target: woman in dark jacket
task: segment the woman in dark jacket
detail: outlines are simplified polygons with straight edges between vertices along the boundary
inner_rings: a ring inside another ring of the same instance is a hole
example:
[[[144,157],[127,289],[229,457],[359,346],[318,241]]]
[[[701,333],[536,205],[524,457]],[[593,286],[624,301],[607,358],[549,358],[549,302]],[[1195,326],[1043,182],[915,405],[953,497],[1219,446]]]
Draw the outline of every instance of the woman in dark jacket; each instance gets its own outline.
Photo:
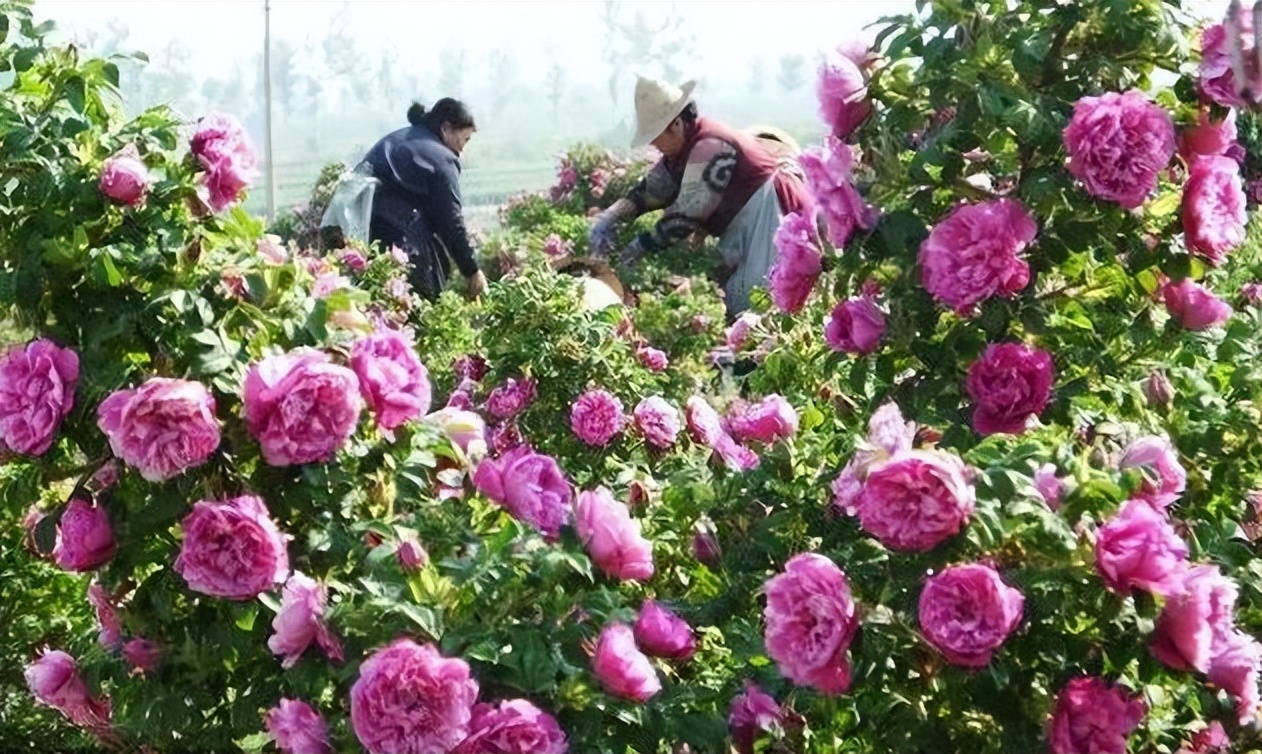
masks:
[[[468,280],[470,296],[480,296],[486,288],[486,278],[478,268],[463,219],[461,194],[458,181],[461,168],[458,157],[476,129],[473,118],[463,103],[451,98],[442,98],[428,111],[418,103],[413,103],[406,114],[411,126],[388,134],[373,146],[364,158],[380,182],[374,198],[369,237],[386,248],[396,244],[408,254],[413,266],[410,282],[419,294],[431,300],[436,299],[449,276],[452,262]]]

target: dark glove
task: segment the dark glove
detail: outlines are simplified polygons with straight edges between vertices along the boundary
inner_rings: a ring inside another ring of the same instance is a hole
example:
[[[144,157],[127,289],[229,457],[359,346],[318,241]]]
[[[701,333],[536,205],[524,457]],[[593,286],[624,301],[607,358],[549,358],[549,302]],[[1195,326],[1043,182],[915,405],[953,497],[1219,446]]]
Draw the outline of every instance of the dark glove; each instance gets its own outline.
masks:
[[[643,257],[646,251],[638,235],[620,252],[618,260],[619,266],[628,266],[635,263]]]
[[[589,247],[591,255],[600,258],[606,258],[611,251],[616,240],[615,230],[617,222],[617,217],[603,214],[598,216],[589,233]]]

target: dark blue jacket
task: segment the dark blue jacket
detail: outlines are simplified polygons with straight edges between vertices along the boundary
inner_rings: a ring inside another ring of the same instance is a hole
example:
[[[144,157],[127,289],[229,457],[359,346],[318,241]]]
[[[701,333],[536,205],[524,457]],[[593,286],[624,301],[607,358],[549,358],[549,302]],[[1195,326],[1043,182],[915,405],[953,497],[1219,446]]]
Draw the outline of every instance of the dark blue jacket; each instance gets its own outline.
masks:
[[[398,245],[410,254],[434,253],[446,272],[450,269],[447,253],[465,278],[476,274],[478,268],[463,219],[459,177],[461,167],[457,155],[428,127],[421,125],[397,130],[384,137],[371,148],[365,157],[381,184],[375,195],[370,232],[372,239],[386,245]],[[431,244],[428,248],[411,248],[404,240],[410,222],[420,223],[411,236]],[[434,243],[434,235],[442,246]]]

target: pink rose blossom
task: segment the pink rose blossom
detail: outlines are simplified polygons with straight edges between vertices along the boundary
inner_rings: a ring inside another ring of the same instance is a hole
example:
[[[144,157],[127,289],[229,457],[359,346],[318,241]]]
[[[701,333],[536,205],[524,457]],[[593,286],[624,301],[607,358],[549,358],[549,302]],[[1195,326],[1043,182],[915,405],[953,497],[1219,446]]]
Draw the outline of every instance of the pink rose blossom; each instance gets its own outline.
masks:
[[[504,383],[493,389],[486,400],[485,407],[488,413],[499,419],[509,419],[516,416],[532,404],[535,399],[537,383],[535,379],[527,377],[520,380],[510,378]]]
[[[360,667],[359,676],[351,690],[351,724],[359,741],[372,754],[393,754],[397,752],[437,753],[452,751],[468,737],[473,708],[478,692],[478,684],[471,676],[469,665],[461,659],[443,657],[433,644],[419,645],[409,639],[400,639],[373,654]]]
[[[1126,449],[1119,463],[1121,469],[1137,468],[1143,471],[1144,481],[1134,496],[1146,501],[1158,511],[1163,513],[1185,490],[1187,475],[1178,458],[1178,452],[1166,437],[1148,436],[1137,440]]]
[[[996,295],[1012,298],[1029,284],[1029,266],[1024,257],[1025,248],[1035,239],[1038,228],[1035,219],[1021,203],[1011,198],[957,206],[938,222],[921,245],[919,252],[922,285],[937,300],[964,316],[972,315],[979,304]]]
[[[1179,142],[1179,153],[1190,168],[1201,158],[1220,155],[1236,160],[1238,156],[1243,156],[1243,149],[1237,142],[1236,112],[1231,110],[1222,121],[1214,122],[1208,109],[1202,109],[1199,114],[1197,125],[1186,128],[1182,133]]]
[[[1200,565],[1188,569],[1183,576],[1183,587],[1181,593],[1167,600],[1156,622],[1150,645],[1153,655],[1170,667],[1179,670],[1193,670],[1208,672],[1212,660],[1215,638],[1224,636],[1233,630],[1233,614],[1239,590],[1235,582],[1223,576],[1218,566]]]
[[[475,462],[483,457],[488,452],[484,420],[472,411],[448,407],[429,414],[425,420],[438,426],[451,444],[465,455],[466,459]]]
[[[1064,492],[1064,483],[1057,475],[1056,464],[1048,463],[1039,467],[1034,474],[1034,484],[1036,489],[1051,510],[1055,511],[1060,509],[1060,502]]]
[[[1182,200],[1182,213],[1186,244],[1190,252],[1204,258],[1212,265],[1218,266],[1226,261],[1227,253],[1244,242],[1247,222],[1246,199],[1239,164],[1228,157],[1206,156],[1196,161],[1190,169]]]
[[[726,345],[734,351],[738,351],[749,341],[753,330],[761,324],[761,316],[752,312],[743,312],[727,330],[725,336]]]
[[[358,249],[350,248],[343,248],[338,253],[338,258],[340,262],[353,272],[361,272],[367,268],[368,262],[364,255]]]
[[[729,470],[741,472],[756,468],[759,464],[759,456],[748,448],[742,445],[729,435],[716,411],[701,396],[692,396],[687,400],[685,413],[689,433],[697,443],[715,452]]]
[[[392,260],[397,264],[405,267],[410,265],[410,259],[407,253],[400,247],[392,244],[388,251],[388,254]]]
[[[492,427],[488,431],[488,439],[491,453],[496,456],[501,456],[526,443],[515,421],[508,421]]]
[[[645,601],[640,610],[634,626],[634,635],[639,646],[647,655],[676,660],[689,660],[695,652],[695,639],[692,629],[684,619],[650,599]]]
[[[407,573],[415,573],[421,570],[429,561],[428,554],[420,542],[413,538],[408,538],[401,541],[396,552],[396,557],[402,570]]]
[[[333,293],[337,291],[351,287],[351,283],[346,277],[330,272],[318,275],[311,289],[311,294],[313,298],[320,299],[325,299]]]
[[[114,454],[141,473],[146,480],[156,482],[168,480],[207,461],[220,445],[220,427],[215,415],[216,402],[207,389],[201,383],[165,378],[150,378],[137,389],[117,391],[106,398],[98,408],[98,426],[107,436]]]
[[[24,678],[37,703],[56,709],[77,726],[93,728],[107,726],[111,716],[109,700],[93,698],[79,673],[75,659],[63,651],[45,649],[37,659],[24,669]]]
[[[853,183],[852,172],[854,156],[850,147],[835,137],[829,137],[822,147],[807,149],[798,159],[808,186],[824,218],[829,240],[838,249],[843,248],[857,229],[869,230],[876,226],[877,213],[866,204]]]
[[[1050,401],[1054,372],[1052,358],[1047,352],[1017,343],[1003,343],[989,345],[980,358],[969,366],[966,384],[967,390],[976,407],[973,414],[973,427],[981,436],[1000,433],[1018,435],[1025,431],[1028,424],[1040,414]]]
[[[275,742],[282,754],[332,754],[327,724],[317,711],[304,701],[282,697],[276,707],[269,709],[266,715],[265,723],[268,734]]]
[[[123,658],[135,669],[143,673],[151,673],[156,670],[163,654],[162,649],[158,644],[143,638],[133,638],[124,645],[122,649]]]
[[[740,402],[733,405],[726,419],[727,428],[733,439],[743,443],[753,441],[769,444],[796,435],[799,425],[799,418],[795,409],[781,396],[775,394],[764,397],[761,401],[751,404]]]
[[[764,639],[768,655],[778,663],[781,673],[795,684],[814,687],[825,694],[842,694],[849,688],[851,673],[847,652],[859,625],[858,613],[845,575],[830,559],[817,554],[805,553],[794,556],[786,565],[784,572],[770,579],[764,587],[766,598]]]
[[[625,699],[644,703],[661,690],[661,684],[648,658],[637,648],[631,628],[616,622],[608,625],[601,632],[592,661],[594,673],[609,694]]]
[[[411,287],[405,279],[398,277],[387,280],[383,287],[383,291],[389,296],[402,304],[406,304],[410,303],[411,297]]]
[[[218,213],[237,200],[256,175],[256,158],[244,129],[234,116],[220,113],[214,113],[199,120],[198,129],[191,141],[190,150],[204,171],[199,177],[199,193],[212,211]]]
[[[525,699],[502,700],[498,705],[478,704],[474,706],[467,739],[455,750],[455,754],[567,754],[569,748],[566,736],[554,718]]]
[[[871,105],[868,101],[867,83],[863,72],[850,57],[844,54],[830,55],[819,70],[816,91],[819,102],[819,113],[825,124],[830,128],[831,134],[839,139],[848,139],[871,113]]]
[[[247,495],[219,501],[205,500],[196,503],[181,523],[184,539],[174,567],[192,590],[204,594],[239,601],[249,600],[285,581],[289,568],[285,536],[280,533],[260,498]]]
[[[767,276],[773,301],[780,312],[797,313],[803,308],[822,271],[822,256],[813,220],[801,213],[795,212],[784,216],[773,240],[777,251],[776,261]]]
[[[301,348],[284,354],[268,357],[252,365],[244,383],[244,416],[249,431],[260,443],[264,459],[273,467],[331,461],[355,430],[363,406],[356,374],[348,368],[330,363],[330,357],[322,352]]]
[[[669,359],[666,353],[658,349],[646,346],[642,346],[636,349],[636,357],[640,364],[650,371],[655,372],[663,372],[669,367]]]
[[[609,577],[620,580],[648,581],[654,575],[653,544],[641,535],[640,523],[631,517],[629,509],[614,498],[608,489],[600,487],[595,490],[579,492],[576,510],[576,531],[594,564]]]
[[[1126,503],[1118,514],[1099,529],[1095,546],[1096,567],[1106,586],[1124,596],[1137,589],[1170,598],[1182,593],[1188,549],[1165,516],[1143,500],[1131,500]]]
[[[696,530],[690,543],[690,551],[695,560],[712,568],[718,565],[721,561],[721,548],[713,524],[707,521],[697,524]]]
[[[289,254],[279,235],[266,234],[256,241],[256,251],[268,263],[274,265],[281,265],[287,263]]]
[[[1158,409],[1168,409],[1175,398],[1175,389],[1167,376],[1159,371],[1152,371],[1143,385],[1143,390],[1149,406]]]
[[[969,564],[949,567],[928,580],[919,597],[919,624],[927,640],[942,652],[951,663],[966,667],[979,668],[988,664],[993,654],[1015,628],[1021,619],[1024,600],[1022,593],[1006,584],[991,566],[983,564]]]
[[[658,395],[643,399],[636,407],[633,413],[634,426],[649,445],[659,449],[667,449],[674,445],[681,428],[679,410]]]
[[[480,492],[503,507],[515,518],[540,530],[547,538],[556,539],[563,525],[569,521],[573,489],[554,458],[537,453],[525,445],[519,445],[497,459],[486,458],[479,463],[473,477],[473,483]]]
[[[958,457],[943,452],[914,450],[901,453],[878,465],[869,468],[854,506],[863,529],[891,549],[906,551],[928,551],[961,531],[974,511],[975,492],[965,467]]]
[[[1233,630],[1217,638],[1214,644],[1212,657],[1207,675],[1210,682],[1235,698],[1238,720],[1242,726],[1255,722],[1259,711],[1259,676],[1262,671],[1262,647],[1257,640],[1241,631]]]
[[[544,241],[543,248],[544,254],[552,258],[562,257],[573,252],[573,245],[555,233],[547,236]]]
[[[588,180],[591,195],[593,199],[600,199],[604,195],[610,175],[609,171],[599,168],[594,168],[589,175]]]
[[[358,380],[360,394],[376,418],[377,425],[388,432],[408,422],[423,416],[429,411],[432,394],[427,370],[419,358],[412,340],[396,330],[380,330],[356,342],[351,349],[350,364]]]
[[[1068,170],[1083,183],[1088,193],[1100,199],[1114,202],[1127,209],[1139,208],[1156,187],[1159,174],[1169,163],[1175,151],[1175,134],[1172,119],[1164,109],[1153,103],[1140,91],[1132,90],[1125,93],[1107,93],[1097,97],[1082,97],[1075,105],[1070,122],[1063,132],[1064,143],[1069,154]]]
[[[131,206],[139,204],[144,198],[149,186],[150,180],[148,172],[135,145],[130,143],[103,163],[98,186],[100,191],[111,200],[120,204]]]
[[[249,286],[244,275],[239,269],[226,269],[221,273],[219,289],[225,297],[245,301],[250,298]]]
[[[1207,727],[1194,734],[1189,742],[1178,750],[1175,754],[1226,754],[1229,750],[1232,741],[1219,721],[1211,721]]]
[[[1146,705],[1123,688],[1098,677],[1077,677],[1068,682],[1059,694],[1048,734],[1049,750],[1054,754],[1124,754],[1128,752],[1127,739],[1147,714]]]
[[[295,571],[284,585],[282,592],[281,609],[271,624],[274,634],[268,641],[268,648],[275,654],[283,657],[282,668],[289,669],[295,665],[312,641],[316,641],[331,661],[339,662],[343,661],[343,650],[340,642],[328,627],[325,616],[327,609],[327,588],[304,574]]]
[[[466,354],[454,360],[451,369],[459,381],[470,380],[476,383],[481,381],[488,372],[489,367],[485,359],[477,354]]]
[[[1255,101],[1260,90],[1258,85],[1262,75],[1256,68],[1254,61],[1256,56],[1253,32],[1253,16],[1246,5],[1240,9],[1237,19],[1239,26],[1239,36],[1237,40],[1227,40],[1227,28],[1221,23],[1206,27],[1202,33],[1201,42],[1202,57],[1200,69],[1199,87],[1201,94],[1216,103],[1225,107],[1240,107],[1247,104],[1237,89],[1242,85],[1236,79],[1232,66],[1230,49],[1233,42],[1239,45],[1245,65],[1245,73],[1248,80],[1245,84],[1254,94]]]
[[[858,355],[868,355],[876,350],[885,332],[886,322],[885,316],[870,296],[852,298],[837,305],[825,322],[824,337],[827,344],[835,351]]]
[[[74,498],[67,505],[58,523],[53,558],[60,567],[70,571],[83,572],[97,569],[112,559],[118,549],[110,523],[108,511],[103,507],[79,498]]]
[[[73,350],[59,347],[47,339],[37,339],[23,346],[13,346],[0,355],[0,452],[5,448],[22,455],[39,456],[49,449],[64,417],[72,410],[79,376],[79,358]]]
[[[1240,291],[1240,295],[1249,303],[1253,305],[1262,305],[1262,283],[1258,282],[1250,282],[1242,285]]]
[[[1188,330],[1200,331],[1223,325],[1232,315],[1231,307],[1206,287],[1190,279],[1185,279],[1176,283],[1168,283],[1162,287],[1161,292],[1168,312],[1175,321]]]
[[[754,683],[746,681],[744,690],[732,699],[728,717],[728,726],[738,754],[754,754],[754,746],[759,733],[769,731],[781,722],[783,712],[774,699]]]
[[[621,401],[615,396],[603,390],[590,390],[579,397],[572,406],[570,417],[571,428],[576,436],[586,444],[593,447],[604,447],[623,431],[626,420]]]
[[[93,581],[87,592],[87,598],[94,611],[99,628],[98,641],[101,646],[108,649],[118,649],[122,644],[122,630],[118,619],[116,606],[109,595],[99,581]]]
[[[905,422],[897,404],[888,402],[878,408],[870,418],[866,437],[857,442],[854,454],[841,473],[831,484],[834,508],[847,515],[857,515],[859,494],[862,490],[862,483],[871,467],[899,453],[912,450],[917,427],[914,422]]]

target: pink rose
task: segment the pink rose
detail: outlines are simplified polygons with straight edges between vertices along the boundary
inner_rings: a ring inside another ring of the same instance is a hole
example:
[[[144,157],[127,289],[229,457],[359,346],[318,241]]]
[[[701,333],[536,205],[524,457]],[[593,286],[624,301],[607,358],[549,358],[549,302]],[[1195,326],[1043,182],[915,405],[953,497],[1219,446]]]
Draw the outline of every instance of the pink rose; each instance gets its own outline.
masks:
[[[282,697],[276,707],[270,708],[266,714],[265,723],[268,734],[283,754],[331,754],[332,750],[329,740],[327,724],[317,711],[304,701]]]
[[[111,714],[109,700],[93,698],[79,673],[75,659],[63,651],[45,649],[37,659],[25,667],[24,676],[28,687],[38,703],[56,709],[76,725],[83,727],[102,727],[108,725]]]
[[[45,339],[37,339],[24,346],[14,346],[0,355],[0,451],[5,448],[24,455],[37,456],[48,450],[63,419],[72,409],[79,375],[79,358],[73,350],[59,347]]]
[[[190,150],[204,171],[199,177],[199,194],[214,213],[218,213],[237,200],[242,192],[256,176],[256,158],[244,129],[234,116],[221,113],[213,113],[199,120],[198,129],[191,141]]]
[[[689,433],[697,443],[712,450],[721,458],[728,469],[735,471],[744,471],[756,468],[759,464],[759,457],[751,450],[741,445],[729,435],[716,411],[701,396],[692,396],[687,400],[685,413]]]
[[[352,272],[361,272],[368,267],[368,262],[364,255],[359,250],[352,248],[343,248],[338,253],[338,258],[341,263]]]
[[[1168,283],[1162,287],[1162,295],[1168,312],[1175,321],[1188,330],[1201,331],[1224,324],[1232,315],[1232,308],[1207,288],[1189,278],[1175,283]]]
[[[144,198],[149,186],[149,174],[135,145],[129,144],[103,162],[98,186],[100,191],[111,200],[124,205],[133,206],[140,203]]]
[[[728,726],[738,754],[754,754],[754,745],[759,733],[772,730],[781,720],[783,713],[780,707],[773,698],[752,682],[746,681],[744,690],[732,699],[728,719]]]
[[[871,113],[871,104],[867,101],[868,93],[866,79],[860,67],[846,54],[831,55],[819,69],[816,89],[819,102],[819,112],[824,122],[831,129],[831,134],[839,139],[848,139]]]
[[[858,355],[868,355],[876,350],[885,332],[886,322],[885,316],[871,297],[862,296],[850,299],[837,305],[825,322],[824,338],[827,344],[835,351]]]
[[[396,552],[396,557],[402,570],[407,573],[416,573],[428,563],[429,557],[423,546],[414,538],[408,538],[401,541]]]
[[[590,188],[590,192],[593,199],[600,199],[604,195],[610,175],[608,171],[601,168],[594,168],[589,175],[588,180]]]
[[[563,256],[572,253],[573,248],[571,243],[563,239],[558,235],[554,233],[547,236],[544,241],[543,247],[543,251],[546,256],[554,258]]]
[[[311,296],[316,299],[324,299],[339,290],[350,288],[351,284],[350,280],[344,276],[338,275],[333,272],[326,272],[317,276],[311,288]]]
[[[1222,121],[1214,122],[1208,109],[1201,109],[1197,125],[1186,128],[1181,135],[1179,143],[1179,152],[1189,167],[1203,157],[1220,155],[1237,160],[1237,153],[1242,153],[1243,149],[1237,142],[1236,112],[1231,110]]]
[[[1256,100],[1260,73],[1253,62],[1256,56],[1253,32],[1253,18],[1247,7],[1242,7],[1236,19],[1239,26],[1238,40],[1227,40],[1227,28],[1221,23],[1206,27],[1202,33],[1201,42],[1202,56],[1199,85],[1200,93],[1214,102],[1225,107],[1240,107],[1247,104],[1238,91],[1242,83],[1253,91]],[[1248,82],[1237,82],[1231,63],[1231,48],[1233,41],[1240,47],[1245,65],[1245,72]]]
[[[122,632],[114,602],[99,581],[93,581],[87,592],[87,598],[94,611],[99,628],[98,639],[101,646],[110,649],[118,649],[122,644]]]
[[[58,523],[53,557],[59,566],[70,571],[83,572],[97,569],[112,559],[118,548],[111,528],[108,511],[103,507],[79,498],[74,498],[67,505]]]
[[[452,370],[458,380],[471,380],[475,382],[480,382],[488,372],[489,367],[486,361],[482,356],[475,354],[466,354],[454,360]]]
[[[485,434],[485,425],[481,417],[470,411],[447,407],[431,413],[426,417],[426,421],[433,423],[440,429],[454,447],[459,449],[468,459],[476,461],[486,454],[488,449]]]
[[[1219,721],[1211,721],[1207,727],[1194,734],[1189,742],[1178,750],[1175,754],[1227,754],[1232,741]]]
[[[721,562],[721,548],[713,524],[707,521],[697,524],[696,530],[690,543],[690,551],[695,560],[712,568]]]
[[[642,400],[633,411],[633,418],[635,427],[649,445],[659,449],[668,449],[674,444],[681,428],[679,411],[660,396],[652,396]]]
[[[387,431],[392,431],[405,423],[421,417],[429,411],[432,393],[427,370],[417,355],[414,344],[410,338],[395,330],[380,330],[357,341],[351,349],[350,364],[358,380],[359,390],[366,404],[375,414],[377,425]]]
[[[249,431],[260,443],[264,459],[273,467],[331,461],[355,430],[362,407],[357,376],[350,369],[330,363],[330,357],[322,352],[302,348],[280,355],[268,357],[252,365],[244,383],[244,416]]]
[[[1207,674],[1209,681],[1235,698],[1237,715],[1241,726],[1256,721],[1259,709],[1259,675],[1262,670],[1262,647],[1256,639],[1239,630],[1232,630],[1216,638],[1213,649],[1213,654]]]
[[[351,690],[351,715],[353,728],[360,743],[372,754],[392,754],[396,752],[447,752],[453,750],[468,737],[473,706],[478,695],[478,683],[471,677],[469,665],[464,660],[443,657],[433,644],[419,645],[409,639],[400,639],[373,654],[360,667],[359,676]]]
[[[950,662],[966,667],[979,668],[988,664],[993,654],[1015,628],[1021,619],[1024,600],[1021,592],[1007,585],[990,565],[968,564],[949,567],[928,580],[919,597],[919,624],[927,640],[942,652]]]
[[[554,540],[559,534],[561,528],[569,519],[573,489],[554,458],[537,453],[524,444],[510,450],[498,459],[483,459],[472,476],[475,487],[488,498],[502,506],[515,518],[540,530],[546,538]]]
[[[1012,298],[1029,284],[1029,266],[1024,257],[1024,250],[1035,238],[1038,228],[1035,219],[1021,203],[1011,198],[957,206],[936,224],[919,248],[922,286],[937,300],[964,316],[971,315],[979,304],[995,295]]]
[[[1034,485],[1040,495],[1051,510],[1055,511],[1060,509],[1060,501],[1064,491],[1064,483],[1056,474],[1057,470],[1055,464],[1047,463],[1039,467],[1034,474]]]
[[[1124,596],[1137,589],[1170,598],[1182,593],[1188,549],[1165,516],[1142,499],[1126,502],[1118,514],[1099,529],[1095,546],[1096,568],[1107,587]]]
[[[575,435],[587,445],[602,448],[622,432],[626,419],[621,401],[615,396],[603,390],[590,390],[579,397],[572,406],[570,417],[571,427]]]
[[[829,240],[838,249],[843,248],[857,229],[870,229],[876,226],[877,213],[866,204],[854,185],[851,173],[854,159],[852,149],[835,137],[829,137],[822,147],[808,149],[799,156],[798,160],[809,188],[824,218]]]
[[[654,575],[653,544],[642,536],[639,522],[632,518],[627,507],[614,499],[608,488],[600,487],[593,491],[584,491],[579,494],[576,509],[576,527],[578,535],[595,565],[609,577],[621,580],[647,581]]]
[[[340,642],[328,627],[325,617],[327,606],[327,588],[322,584],[295,570],[283,587],[280,611],[272,622],[273,635],[268,641],[268,648],[275,654],[283,657],[282,668],[289,669],[295,665],[312,641],[316,641],[331,661],[339,662],[343,661],[343,650]]]
[[[383,287],[383,291],[389,296],[406,307],[411,301],[411,288],[408,282],[403,278],[397,276],[386,281]]]
[[[485,407],[488,413],[499,419],[510,419],[524,410],[536,399],[536,380],[532,378],[524,378],[520,380],[509,378],[506,382],[493,389],[486,400]]]
[[[770,579],[764,587],[766,597],[764,642],[769,656],[777,662],[783,675],[796,684],[814,687],[826,694],[843,694],[849,686],[851,675],[847,652],[859,625],[857,610],[845,575],[831,560],[818,554],[802,553],[789,560],[784,572]]]
[[[1187,474],[1179,462],[1177,451],[1166,437],[1148,436],[1137,440],[1126,449],[1119,463],[1120,469],[1138,468],[1144,473],[1144,480],[1139,490],[1134,493],[1135,497],[1146,501],[1158,511],[1163,513],[1185,490]]]
[[[1171,117],[1163,108],[1151,102],[1137,89],[1123,93],[1106,93],[1097,97],[1082,97],[1075,105],[1070,122],[1063,132],[1063,139],[1069,155],[1068,170],[1083,183],[1088,193],[1103,200],[1115,202],[1127,210],[1140,206],[1157,186],[1159,173],[1166,168],[1175,151],[1175,133]]]
[[[777,253],[776,260],[767,277],[772,298],[777,308],[785,313],[797,313],[803,308],[822,271],[822,257],[813,219],[801,213],[796,212],[785,215],[774,237],[774,242]]]
[[[256,251],[271,265],[283,265],[288,259],[288,251],[279,235],[266,234],[256,241]]]
[[[508,421],[493,427],[488,432],[488,437],[490,452],[497,456],[503,455],[525,443],[518,426],[516,422]]]
[[[204,594],[240,601],[249,600],[285,581],[289,568],[285,537],[277,529],[260,497],[246,495],[220,501],[200,500],[180,523],[185,536],[173,569],[186,580],[190,589]]]
[[[1160,409],[1168,409],[1174,400],[1175,390],[1168,377],[1160,371],[1152,371],[1143,385],[1144,394],[1150,407]]]
[[[1247,221],[1246,200],[1239,164],[1235,160],[1221,156],[1206,156],[1198,160],[1191,166],[1182,201],[1182,213],[1186,244],[1190,252],[1200,255],[1212,265],[1218,266],[1225,262],[1227,253],[1244,242]]]
[[[1175,670],[1196,670],[1204,673],[1209,671],[1216,636],[1223,636],[1233,631],[1233,616],[1239,588],[1231,579],[1224,577],[1216,565],[1199,565],[1188,569],[1184,574],[1182,592],[1167,600],[1157,620],[1150,646],[1153,655]]]
[[[734,351],[740,350],[749,340],[754,329],[758,327],[761,322],[761,316],[752,312],[743,312],[727,330],[725,336],[726,345]]]
[[[592,661],[595,674],[608,693],[627,700],[645,702],[661,690],[661,684],[648,658],[638,649],[631,629],[623,624],[614,622],[608,625],[601,632]]]
[[[133,638],[123,646],[122,653],[125,660],[135,669],[145,673],[150,673],[156,670],[162,656],[162,649],[158,644],[143,638]]]
[[[98,426],[107,436],[114,454],[141,473],[146,480],[154,482],[165,481],[206,462],[219,446],[221,440],[215,400],[204,386],[198,382],[156,377],[148,380],[136,389],[118,391],[108,396],[98,407]]]
[[[646,346],[642,346],[636,349],[636,357],[640,364],[650,371],[655,372],[663,372],[669,367],[669,359],[666,353],[658,349]]]
[[[916,433],[915,422],[905,422],[897,405],[892,402],[887,402],[878,408],[869,419],[867,435],[856,443],[856,451],[841,473],[831,484],[834,508],[847,515],[857,515],[859,496],[862,491],[862,483],[871,467],[895,455],[912,449]]]
[[[1051,356],[1047,352],[1017,343],[1004,343],[989,345],[980,358],[969,367],[966,384],[967,390],[976,407],[973,414],[974,430],[983,435],[1003,433],[1017,435],[1022,434],[1030,422],[1042,412],[1050,400],[1053,381],[1053,364]]]
[[[499,702],[497,706],[486,704],[477,704],[473,709],[469,737],[455,750],[455,754],[568,754],[568,740],[554,718],[523,698]]]
[[[766,444],[771,444],[781,439],[785,439],[796,434],[799,426],[799,417],[794,408],[781,396],[773,394],[765,397],[757,403],[749,404],[742,402],[733,405],[726,419],[727,427],[732,437],[739,442],[757,441]]]
[[[1147,713],[1146,705],[1122,687],[1110,684],[1100,677],[1079,677],[1070,680],[1060,692],[1050,725],[1048,736],[1049,748],[1052,754],[1125,754],[1128,750],[1127,739]]]
[[[675,613],[661,606],[654,599],[644,601],[634,625],[634,634],[639,647],[650,656],[679,660],[689,660],[695,652],[695,638],[689,624]]]
[[[965,467],[958,457],[943,452],[914,450],[901,453],[868,470],[855,504],[861,527],[891,549],[909,551],[928,551],[962,530],[975,509],[975,490]]]

